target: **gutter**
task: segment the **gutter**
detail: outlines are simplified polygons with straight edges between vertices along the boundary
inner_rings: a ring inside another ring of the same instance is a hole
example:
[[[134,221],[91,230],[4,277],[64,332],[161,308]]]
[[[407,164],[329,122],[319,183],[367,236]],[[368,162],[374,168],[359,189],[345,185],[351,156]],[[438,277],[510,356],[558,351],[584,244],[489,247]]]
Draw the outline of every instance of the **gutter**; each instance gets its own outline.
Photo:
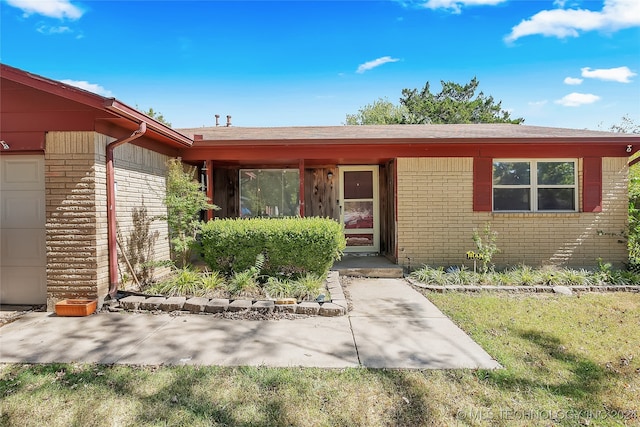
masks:
[[[107,201],[108,241],[109,279],[109,297],[114,298],[118,290],[119,283],[118,274],[117,248],[116,227],[116,213],[115,180],[114,155],[114,150],[119,146],[130,142],[141,137],[146,133],[147,127],[147,123],[143,121],[139,124],[139,128],[128,137],[114,141],[108,144],[106,148]]]

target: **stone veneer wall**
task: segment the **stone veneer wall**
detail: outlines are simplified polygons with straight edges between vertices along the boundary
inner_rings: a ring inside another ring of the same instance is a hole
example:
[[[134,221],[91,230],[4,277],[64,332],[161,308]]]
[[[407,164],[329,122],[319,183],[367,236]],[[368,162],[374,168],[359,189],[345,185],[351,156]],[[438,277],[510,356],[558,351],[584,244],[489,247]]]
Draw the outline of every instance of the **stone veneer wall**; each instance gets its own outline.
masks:
[[[604,158],[602,174],[603,184],[603,211],[599,213],[497,213],[473,211],[473,158],[400,158],[397,162],[398,187],[397,191],[398,227],[398,263],[413,268],[426,264],[433,266],[466,265],[472,268],[473,263],[465,260],[465,252],[476,249],[471,237],[474,229],[482,229],[485,223],[490,223],[492,230],[498,232],[497,246],[503,251],[493,258],[496,265],[501,266],[525,263],[532,266],[555,265],[578,267],[596,267],[598,257],[619,267],[627,260],[627,248],[620,234],[627,229],[628,171],[626,158]],[[579,181],[581,184],[582,168],[579,161]]]
[[[47,255],[47,303],[49,311],[53,309],[55,302],[67,298],[98,298],[101,302],[106,295],[109,287],[108,266],[106,185],[106,145],[114,139],[94,132],[48,132],[46,139],[45,164]],[[167,156],[130,144],[115,149],[116,189],[116,208],[119,227],[124,245],[132,228],[131,216],[133,209],[145,206],[150,217],[165,215],[166,211],[162,202],[165,192],[165,176]],[[168,231],[166,221],[157,220],[152,223],[151,232],[157,235],[154,251],[156,260],[169,259]],[[121,263],[120,270],[128,273],[126,264]]]

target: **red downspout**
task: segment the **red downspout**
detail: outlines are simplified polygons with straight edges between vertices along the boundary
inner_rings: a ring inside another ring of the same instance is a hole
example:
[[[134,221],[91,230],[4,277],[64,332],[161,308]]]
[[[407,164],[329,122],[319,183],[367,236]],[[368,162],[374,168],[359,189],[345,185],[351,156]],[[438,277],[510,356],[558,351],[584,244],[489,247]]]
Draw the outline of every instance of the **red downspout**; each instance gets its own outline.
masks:
[[[114,141],[108,144],[106,148],[106,164],[107,186],[107,210],[108,232],[108,249],[109,271],[109,294],[111,298],[115,298],[118,288],[118,270],[117,251],[116,228],[116,214],[115,205],[116,201],[115,192],[115,171],[113,162],[114,158],[114,149],[119,146],[125,144],[143,136],[146,131],[146,122],[140,122],[139,128],[128,137]]]

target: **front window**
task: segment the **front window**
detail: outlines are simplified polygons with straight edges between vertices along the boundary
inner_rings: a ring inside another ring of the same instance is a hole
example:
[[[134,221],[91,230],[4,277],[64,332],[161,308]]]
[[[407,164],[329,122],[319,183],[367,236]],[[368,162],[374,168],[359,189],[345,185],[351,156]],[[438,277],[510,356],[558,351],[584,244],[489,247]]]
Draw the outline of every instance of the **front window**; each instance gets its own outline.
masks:
[[[240,169],[240,217],[272,217],[295,216],[299,215],[299,169]]]
[[[577,160],[493,160],[493,211],[568,211],[575,212],[577,208]]]

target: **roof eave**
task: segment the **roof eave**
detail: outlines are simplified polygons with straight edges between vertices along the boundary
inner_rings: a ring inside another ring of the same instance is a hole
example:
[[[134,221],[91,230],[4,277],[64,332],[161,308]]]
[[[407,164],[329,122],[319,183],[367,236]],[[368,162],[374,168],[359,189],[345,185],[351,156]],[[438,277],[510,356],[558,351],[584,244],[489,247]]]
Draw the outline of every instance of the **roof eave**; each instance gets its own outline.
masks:
[[[147,128],[152,131],[172,140],[184,147],[191,147],[193,143],[192,139],[176,131],[162,123],[113,98],[106,98],[104,102],[104,108],[109,111],[119,116],[130,120],[139,123],[143,121],[147,123]]]

